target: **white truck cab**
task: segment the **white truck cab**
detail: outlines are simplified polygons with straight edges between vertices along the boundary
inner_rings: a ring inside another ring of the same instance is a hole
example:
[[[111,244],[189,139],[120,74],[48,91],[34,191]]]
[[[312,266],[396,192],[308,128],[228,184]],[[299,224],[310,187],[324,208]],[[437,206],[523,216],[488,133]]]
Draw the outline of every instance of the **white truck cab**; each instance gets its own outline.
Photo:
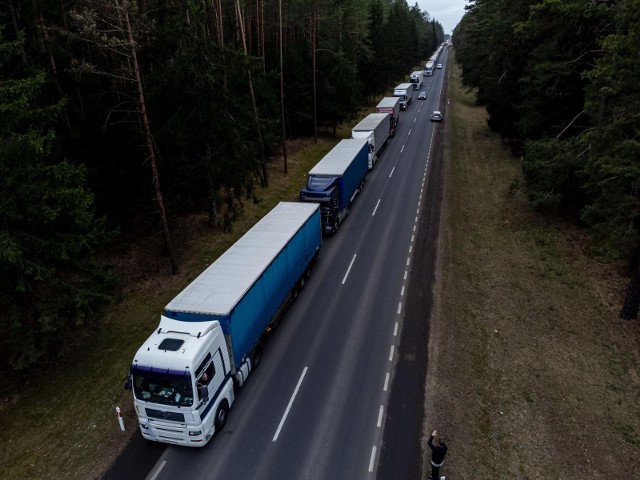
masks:
[[[222,329],[218,321],[194,322],[177,321],[162,316],[159,327],[140,348],[134,358],[130,371],[134,397],[134,403],[143,436],[147,439],[186,446],[201,447],[217,431],[224,427],[229,409],[234,401],[234,390],[228,349]]]

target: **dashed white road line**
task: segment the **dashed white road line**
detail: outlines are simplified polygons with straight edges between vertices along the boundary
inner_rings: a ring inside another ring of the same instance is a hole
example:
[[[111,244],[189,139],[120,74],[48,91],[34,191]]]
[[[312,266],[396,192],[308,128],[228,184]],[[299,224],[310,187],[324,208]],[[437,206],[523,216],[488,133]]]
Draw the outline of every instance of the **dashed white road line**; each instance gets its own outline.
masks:
[[[158,476],[164,467],[167,462],[166,461],[164,459],[158,468],[154,473],[150,480],[155,480]]]
[[[300,377],[283,416],[272,440],[272,442],[276,442],[286,419],[300,387],[308,369],[306,365]]]
[[[346,281],[350,271],[356,258],[357,254],[354,254],[346,272],[342,281],[342,285],[344,285]]]
[[[378,447],[374,446],[373,445],[372,450],[369,464],[369,468],[368,470],[369,472],[373,472],[374,467],[377,448]]]
[[[372,216],[375,216],[375,214],[380,203],[381,199],[378,199],[378,200],[374,209],[372,213]]]

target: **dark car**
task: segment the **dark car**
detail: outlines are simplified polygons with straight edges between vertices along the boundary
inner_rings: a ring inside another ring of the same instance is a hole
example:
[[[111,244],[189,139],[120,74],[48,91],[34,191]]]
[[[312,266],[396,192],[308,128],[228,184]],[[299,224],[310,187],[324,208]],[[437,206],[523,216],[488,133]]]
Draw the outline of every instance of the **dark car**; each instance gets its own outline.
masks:
[[[436,110],[435,112],[434,110],[430,117],[431,121],[437,121],[439,122],[443,120],[443,114],[439,111]]]
[[[427,99],[427,95],[426,91],[423,91],[419,93],[418,98],[420,100],[425,100]]]

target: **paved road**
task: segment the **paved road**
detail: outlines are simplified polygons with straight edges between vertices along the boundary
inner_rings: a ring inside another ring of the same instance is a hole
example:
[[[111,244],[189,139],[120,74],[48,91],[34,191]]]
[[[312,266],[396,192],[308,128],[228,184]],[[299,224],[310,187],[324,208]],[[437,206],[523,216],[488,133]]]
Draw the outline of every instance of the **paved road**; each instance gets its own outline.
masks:
[[[423,244],[425,213],[433,208],[430,178],[432,145],[442,127],[429,121],[429,114],[437,105],[444,71],[438,71],[424,83],[429,89],[429,100],[417,101],[417,91],[407,111],[401,113],[396,136],[390,140],[377,165],[367,177],[366,185],[337,234],[325,240],[322,251],[311,278],[298,300],[288,311],[278,328],[268,340],[260,367],[239,392],[224,430],[202,449],[190,449],[170,446],[159,452],[157,446],[148,446],[138,437],[105,478],[147,478],[155,480],[176,478],[205,479],[356,479],[376,477],[381,449],[385,445],[378,478],[387,478],[386,467],[397,465],[389,445],[406,436],[402,431],[402,411],[393,406],[390,390],[403,392],[404,374],[394,373],[394,366],[401,368],[406,358],[406,342],[399,337],[413,330],[414,304],[407,309],[407,293],[414,291],[414,262],[421,257],[419,272],[424,270]],[[400,464],[419,464],[419,450],[401,452]],[[411,386],[410,397],[403,400],[421,409],[424,399]],[[394,478],[418,478],[414,476],[395,475]],[[426,281],[421,272],[420,286]]]

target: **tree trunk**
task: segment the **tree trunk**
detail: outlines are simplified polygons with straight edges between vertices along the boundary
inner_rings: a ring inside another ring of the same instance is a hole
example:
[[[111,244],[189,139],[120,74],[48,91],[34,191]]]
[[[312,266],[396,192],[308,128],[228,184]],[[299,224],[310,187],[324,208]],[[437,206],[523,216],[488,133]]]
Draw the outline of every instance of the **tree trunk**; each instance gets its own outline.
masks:
[[[313,125],[314,143],[318,144],[317,129],[317,101],[316,78],[316,24],[317,6],[314,6],[311,22],[311,31],[312,65],[313,91]]]
[[[157,203],[160,215],[160,223],[165,244],[170,261],[172,274],[176,274],[178,270],[173,248],[161,191],[153,143],[147,114],[143,88],[134,40],[130,20],[126,6],[123,10],[127,35],[134,72],[137,92],[137,99],[138,111],[143,127],[147,152],[147,156],[152,170],[152,179]],[[119,2],[116,0],[116,5],[120,8]]]
[[[264,149],[264,144],[261,131],[260,124],[252,79],[251,68],[250,64],[247,70],[249,83],[249,87],[252,103],[254,116],[259,142],[261,156],[262,174],[262,186],[268,186],[268,176],[266,168],[266,161]],[[242,10],[240,5],[239,0],[236,0],[236,13],[238,24],[240,37],[242,42],[243,48],[247,61],[249,62]]]
[[[283,65],[283,40],[282,36],[283,32],[282,23],[282,0],[278,0],[279,18],[279,42],[280,64],[280,88],[281,104],[282,126],[283,147],[284,173],[287,175],[288,171],[287,148],[286,139],[285,112],[284,99],[284,88]]]

